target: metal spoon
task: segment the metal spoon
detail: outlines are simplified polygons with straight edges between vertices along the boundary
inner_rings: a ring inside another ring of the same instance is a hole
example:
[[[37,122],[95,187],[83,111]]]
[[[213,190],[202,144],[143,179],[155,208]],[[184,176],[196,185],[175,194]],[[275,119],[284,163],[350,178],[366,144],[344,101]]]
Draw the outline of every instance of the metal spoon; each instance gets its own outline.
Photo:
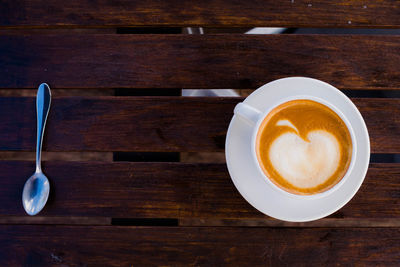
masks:
[[[36,157],[36,170],[34,174],[27,180],[24,186],[22,197],[22,201],[25,211],[30,215],[35,215],[41,211],[45,205],[49,196],[50,186],[48,179],[42,171],[41,166],[41,154],[43,135],[46,121],[50,106],[51,100],[51,94],[49,86],[45,83],[42,83],[38,89],[36,102],[37,114],[37,134]]]

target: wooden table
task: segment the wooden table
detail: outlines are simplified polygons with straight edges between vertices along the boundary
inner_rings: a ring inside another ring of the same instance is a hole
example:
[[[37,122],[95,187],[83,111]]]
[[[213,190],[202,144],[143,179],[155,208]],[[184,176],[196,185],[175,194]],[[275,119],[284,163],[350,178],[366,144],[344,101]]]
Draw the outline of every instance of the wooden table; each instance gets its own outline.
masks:
[[[400,86],[400,35],[269,35],[217,34],[191,35],[179,34],[181,27],[194,26],[225,28],[219,32],[229,32],[229,27],[277,26],[281,27],[400,28],[400,4],[394,1],[301,1],[248,0],[182,1],[170,0],[124,1],[86,0],[76,1],[2,0],[0,4],[0,160],[0,266],[144,266],[153,265],[214,266],[303,265],[314,266],[339,265],[400,265],[400,164],[391,162],[371,163],[366,179],[357,195],[343,208],[327,218],[307,223],[288,223],[272,219],[258,212],[243,199],[232,184],[225,164],[211,159],[223,155],[226,131],[235,105],[244,98],[188,98],[179,96],[181,88],[219,88],[252,89],[278,78],[290,76],[308,76],[323,80],[350,93],[354,90],[398,90]],[[42,82],[48,82],[53,90],[53,100],[45,136],[44,170],[52,182],[49,203],[37,217],[26,217],[21,202],[23,184],[33,171],[36,128],[34,89]],[[369,128],[372,154],[400,154],[400,98],[353,98]],[[206,155],[207,163],[182,159],[195,153]],[[159,28],[129,28],[147,26]]]

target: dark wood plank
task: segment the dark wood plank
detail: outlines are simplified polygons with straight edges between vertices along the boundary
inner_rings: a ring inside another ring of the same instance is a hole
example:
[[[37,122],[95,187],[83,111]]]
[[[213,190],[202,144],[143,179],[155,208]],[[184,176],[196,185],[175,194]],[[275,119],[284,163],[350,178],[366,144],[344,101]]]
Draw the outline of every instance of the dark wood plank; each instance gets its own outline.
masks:
[[[39,28],[35,27],[34,28],[30,27],[22,27],[24,28],[16,27],[17,28],[11,27],[4,27],[0,25],[0,35],[19,34],[29,34],[27,35],[34,34],[116,34],[116,28],[75,28],[65,27],[67,28],[48,27],[44,28],[40,27]]]
[[[52,97],[59,96],[112,96],[116,95],[115,90],[111,89],[93,89],[89,90],[85,89],[52,89],[51,94],[52,92]],[[11,89],[0,89],[0,97],[18,97],[22,96],[27,97],[36,97],[37,90],[27,89],[17,89],[19,90]],[[169,91],[164,89],[163,91],[166,93]],[[151,93],[146,95],[152,95]],[[396,91],[390,91],[393,92],[398,92]],[[149,88],[145,90],[150,90]]]
[[[224,150],[225,135],[235,105],[239,99],[207,98],[156,97],[62,97],[53,99],[46,129],[44,149],[54,151],[151,151],[165,152],[196,151],[220,151]],[[0,116],[4,122],[0,124],[0,150],[34,150],[36,138],[35,98],[0,98]]]
[[[106,161],[110,162],[113,161],[113,152],[52,152],[42,151],[42,160],[47,161],[55,160],[62,161]],[[17,160],[28,161],[35,160],[36,152],[6,151],[0,151],[0,160],[10,160],[14,161]]]
[[[54,216],[43,216],[39,215],[37,216],[0,216],[0,224],[4,224],[8,225],[13,224],[38,224],[61,225],[89,225],[93,226],[98,225],[111,225],[111,218],[103,217],[89,217],[79,216],[81,217],[61,216],[56,217]]]
[[[290,76],[308,76],[323,80],[343,89],[393,89],[400,88],[400,55],[399,50],[400,36],[308,35],[251,35],[122,35],[106,35],[54,34],[46,35],[35,34],[31,35],[0,35],[0,88],[36,88],[42,82],[46,81],[54,88],[256,88],[274,79]]]
[[[335,1],[321,0],[316,2],[301,0],[276,1],[270,0],[263,1],[251,0],[243,2],[231,0],[201,1],[183,1],[173,0],[159,1],[155,0],[145,1],[108,1],[104,0],[64,1],[57,0],[43,3],[39,0],[2,0],[0,14],[0,25],[4,27],[21,26],[30,26],[43,27],[47,26],[58,27],[68,26],[83,27],[145,26],[246,26],[325,27],[394,27],[400,25],[399,14],[399,7],[397,3],[389,0],[377,1],[370,0],[360,1]]]
[[[308,222],[299,223],[282,221],[267,217],[263,218],[191,218],[189,217],[176,219],[172,218],[120,218],[98,217],[87,217],[81,216],[77,217],[65,216],[44,216],[40,215],[34,216],[25,216],[0,216],[0,225],[89,225],[93,226],[104,225],[131,226],[187,226],[232,227],[280,227],[301,228],[305,227],[324,228],[400,228],[400,220],[396,218],[330,218],[330,217]]]
[[[352,99],[355,104],[361,113],[366,123],[369,133],[371,148],[371,153],[398,153],[400,150],[400,139],[395,135],[399,136],[400,132],[400,99],[365,99],[360,98],[356,99]],[[386,124],[383,122],[387,119],[389,119]]]
[[[100,226],[96,227],[74,226],[0,226],[0,241],[2,245],[0,252],[0,262],[2,266],[122,266],[222,266],[303,266],[352,265],[356,263],[361,266],[396,266],[400,260],[400,230],[391,228],[336,229],[324,228],[289,229],[281,228],[257,228],[161,227],[114,227]]]
[[[300,228],[304,227],[323,228],[367,228],[371,227],[390,228],[400,228],[400,220],[396,218],[335,218],[330,217],[308,222],[299,223],[297,222],[289,222],[268,218],[237,218],[233,219],[207,218],[179,218],[179,226],[212,226],[235,227],[295,227]]]
[[[223,151],[226,132],[233,113],[234,106],[243,98],[196,98],[174,97],[58,97],[53,99],[44,141],[44,149],[48,151],[128,151],[171,152],[192,152]],[[360,110],[366,121],[370,133],[372,153],[400,153],[400,141],[398,137],[400,133],[400,99],[379,99],[362,98],[353,100]],[[0,98],[0,150],[34,150],[36,139],[36,125],[35,98],[10,98]]]
[[[51,187],[51,195],[45,209],[41,212],[41,216],[93,216],[123,218],[207,218],[215,219],[260,218],[268,218],[250,206],[236,190],[229,176],[225,164],[148,163],[95,163],[73,162],[45,162],[44,171],[50,179]],[[398,204],[400,197],[400,164],[372,164],[365,181],[360,190],[350,203],[330,217],[332,218],[350,220],[357,218],[369,219],[376,218],[400,218],[400,208]],[[17,216],[25,214],[21,202],[21,192],[26,178],[30,176],[34,169],[34,163],[20,161],[10,162],[0,161],[0,168],[2,172],[0,179],[0,214],[4,216],[9,215]]]

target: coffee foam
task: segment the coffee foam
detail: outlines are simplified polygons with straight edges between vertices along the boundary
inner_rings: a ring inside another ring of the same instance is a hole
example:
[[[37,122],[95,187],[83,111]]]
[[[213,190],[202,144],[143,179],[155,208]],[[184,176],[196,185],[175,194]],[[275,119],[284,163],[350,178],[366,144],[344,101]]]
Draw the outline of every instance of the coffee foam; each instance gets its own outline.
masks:
[[[256,145],[256,154],[262,170],[268,179],[282,189],[291,193],[303,195],[310,195],[326,191],[338,183],[344,176],[350,164],[352,153],[352,142],[349,130],[343,120],[332,110],[328,107],[315,101],[302,99],[285,102],[273,109],[264,119],[257,134]]]
[[[313,130],[307,134],[307,140],[305,140],[295,133],[291,132],[286,132],[275,139],[272,143],[269,150],[269,157],[272,165],[282,177],[294,186],[301,188],[308,188],[315,187],[327,181],[335,172],[339,166],[340,152],[340,146],[335,136],[328,132],[323,130]]]

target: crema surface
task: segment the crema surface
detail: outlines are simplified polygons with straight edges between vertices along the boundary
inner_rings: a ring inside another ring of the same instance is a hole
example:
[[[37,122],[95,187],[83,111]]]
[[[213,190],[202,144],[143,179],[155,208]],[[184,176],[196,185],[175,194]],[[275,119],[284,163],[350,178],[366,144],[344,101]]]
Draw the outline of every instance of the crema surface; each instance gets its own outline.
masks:
[[[352,153],[352,142],[350,133],[344,121],[330,108],[318,102],[310,100],[293,100],[280,105],[269,113],[262,123],[257,136],[256,145],[256,151],[258,160],[262,169],[266,175],[274,184],[287,191],[295,194],[308,195],[323,192],[333,187],[344,177],[350,165]]]

